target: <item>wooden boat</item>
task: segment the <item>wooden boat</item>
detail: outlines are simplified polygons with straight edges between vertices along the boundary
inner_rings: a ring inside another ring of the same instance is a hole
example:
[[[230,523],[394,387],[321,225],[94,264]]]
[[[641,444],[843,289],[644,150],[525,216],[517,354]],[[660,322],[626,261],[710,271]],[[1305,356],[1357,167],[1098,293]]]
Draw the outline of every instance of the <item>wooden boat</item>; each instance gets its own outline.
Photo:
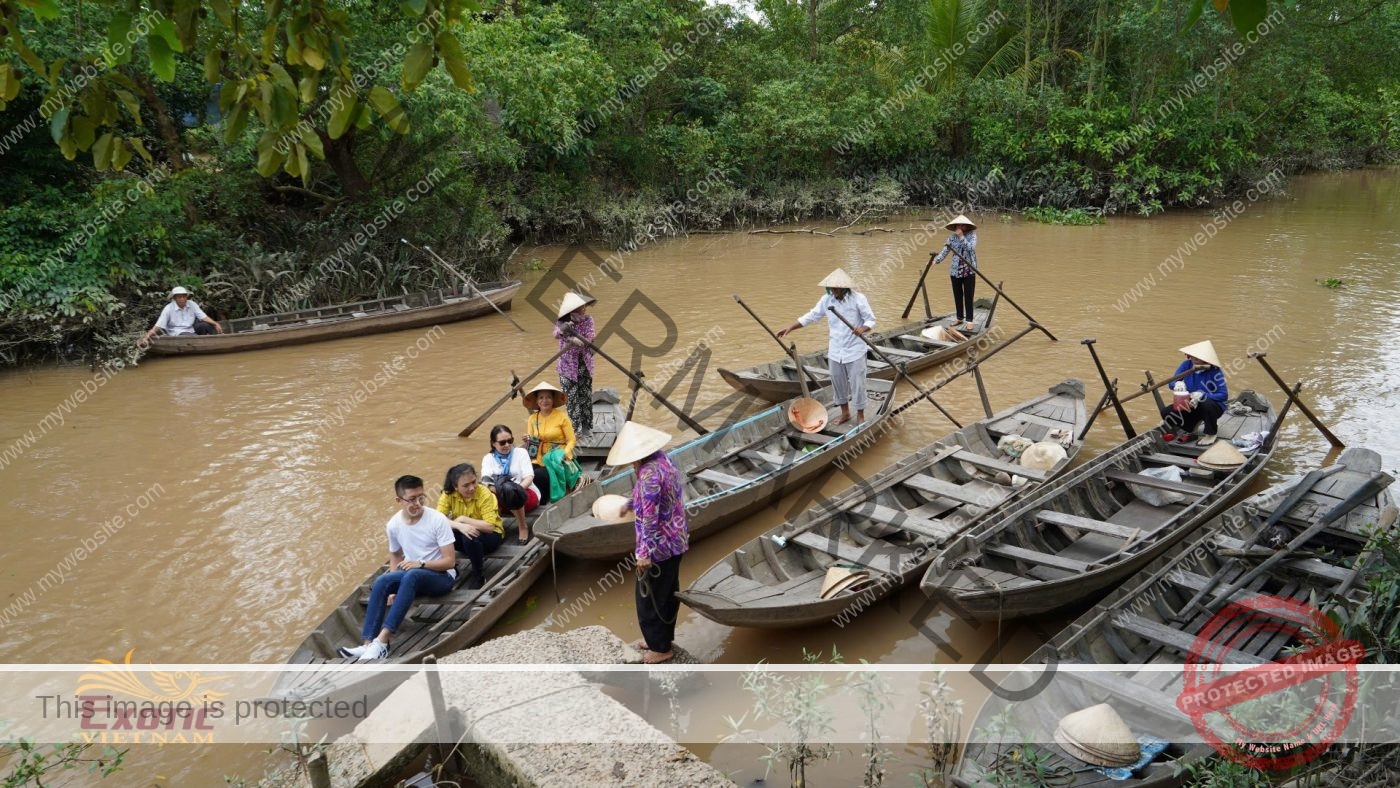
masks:
[[[946,599],[977,618],[989,621],[1043,614],[1092,601],[1097,594],[1128,578],[1223,510],[1230,500],[1259,474],[1272,454],[1274,441],[1268,441],[1232,471],[1208,471],[1193,461],[1204,451],[1193,444],[1165,443],[1155,428],[1095,458],[972,533],[952,543],[932,564],[920,585],[925,594]],[[1221,440],[1251,432],[1277,433],[1278,423],[1270,404],[1248,391],[1239,399],[1268,407],[1266,411],[1221,417],[1219,432]],[[1183,481],[1168,481],[1145,476],[1139,471],[1170,466],[1182,468]],[[1183,502],[1156,506],[1146,502],[1156,490],[1183,496]]]
[[[1086,421],[1083,384],[1068,379],[1041,395],[948,434],[931,445],[895,463],[832,500],[827,506],[817,507],[747,543],[709,569],[679,596],[686,604],[708,618],[728,626],[793,627],[840,620],[847,609],[861,610],[918,579],[945,543],[972,528],[1012,500],[1022,499],[1071,465],[1083,443],[1075,439]],[[1003,436],[1017,435],[1039,440],[1056,428],[1068,436],[1067,457],[1046,471],[1023,467],[997,447]],[[869,573],[868,581],[845,592],[823,596],[824,581],[832,567],[859,569]]]
[[[787,405],[774,406],[667,452],[687,480],[685,487],[691,541],[696,541],[745,516],[775,504],[779,498],[796,490],[866,435],[879,435],[877,428],[891,407],[893,382],[867,380],[867,395],[871,405],[865,423],[857,427],[849,423],[810,434],[802,433],[788,423]],[[584,559],[615,559],[631,553],[636,546],[633,523],[611,524],[594,518],[590,509],[596,497],[607,494],[630,495],[635,475],[629,468],[579,490],[540,516],[535,533],[552,542],[561,553]],[[813,396],[828,406],[829,416],[834,416],[829,387]]]
[[[1290,498],[1297,480],[1271,487],[1216,518],[1184,547],[1152,563],[1141,575],[1083,615],[1025,660],[1030,666],[1057,663],[1054,678],[1035,694],[1012,704],[996,693],[983,705],[970,729],[973,734],[953,782],[965,786],[995,782],[996,763],[1016,760],[1037,762],[1045,772],[1072,775],[1053,784],[1072,786],[1172,786],[1183,782],[1182,766],[1216,755],[1176,703],[1185,686],[1181,666],[1191,659],[1216,664],[1202,655],[1190,657],[1197,635],[1224,604],[1223,594],[1239,581],[1246,583],[1228,596],[1235,603],[1265,595],[1347,615],[1366,596],[1360,574],[1384,558],[1363,552],[1370,526],[1393,530],[1397,512],[1389,476],[1381,473],[1381,456],[1367,448],[1346,449],[1325,477],[1294,503]],[[1109,704],[1144,744],[1153,739],[1166,749],[1146,763],[1114,779],[1071,755],[1051,735],[1063,715],[1101,703]],[[1258,664],[1278,659],[1305,645],[1298,637],[1298,621],[1275,616],[1253,635],[1239,627],[1220,629],[1230,649],[1210,652],[1227,663]],[[1252,543],[1287,545],[1318,524],[1344,500],[1356,492],[1363,503],[1292,550],[1245,546]],[[1044,674],[1038,669],[1006,683],[1002,690],[1016,690]],[[1128,668],[1110,673],[1099,665],[1176,665],[1176,670]],[[1262,566],[1260,558],[1277,555],[1281,560],[1251,580],[1244,574]],[[994,730],[1009,723],[1021,732],[1014,740],[1000,741]],[[1282,509],[1283,517],[1272,529],[1262,527]]]
[[[420,663],[427,655],[440,656],[468,647],[477,641],[511,608],[548,569],[548,545],[535,538],[524,544],[514,544],[511,518],[507,517],[505,528],[509,540],[486,558],[486,580],[481,590],[467,590],[462,582],[470,572],[470,562],[463,556],[457,561],[458,585],[449,595],[419,601],[396,634],[388,663]],[[349,664],[355,662],[338,656],[339,646],[355,646],[361,643],[361,630],[373,580],[388,570],[385,562],[335,609],[322,623],[307,636],[288,659],[290,665]],[[359,693],[367,681],[388,689],[411,674],[402,672],[377,675],[369,672],[288,671],[280,677],[271,695],[309,700],[331,696],[347,696],[353,686]],[[575,456],[586,473],[596,477],[608,470],[604,460],[624,420],[616,389],[602,388],[593,393],[594,429],[587,440],[581,441]],[[533,523],[562,501],[532,511],[526,518]],[[586,485],[579,490],[588,490],[597,485]]]
[[[989,309],[975,309],[974,331],[964,331],[954,315],[941,315],[919,322],[911,322],[887,331],[867,336],[891,360],[905,365],[907,372],[912,374],[963,354],[977,342],[991,324],[996,305],[995,300]],[[721,367],[718,374],[736,390],[748,393],[772,403],[779,403],[802,395],[795,365],[789,357],[735,372]],[[809,381],[809,388],[814,391],[830,387],[830,377],[826,348],[799,356],[803,367],[816,381]],[[894,381],[897,371],[868,351],[867,360],[869,378]],[[956,328],[967,340],[960,342],[945,342],[929,339],[920,335],[923,330],[938,326]]]
[[[224,334],[211,335],[157,336],[151,341],[149,352],[156,355],[185,355],[226,353],[294,345],[436,325],[463,320],[495,312],[487,299],[503,310],[509,310],[513,296],[521,286],[520,280],[480,285],[481,295],[458,294],[442,289],[366,301],[223,321]]]

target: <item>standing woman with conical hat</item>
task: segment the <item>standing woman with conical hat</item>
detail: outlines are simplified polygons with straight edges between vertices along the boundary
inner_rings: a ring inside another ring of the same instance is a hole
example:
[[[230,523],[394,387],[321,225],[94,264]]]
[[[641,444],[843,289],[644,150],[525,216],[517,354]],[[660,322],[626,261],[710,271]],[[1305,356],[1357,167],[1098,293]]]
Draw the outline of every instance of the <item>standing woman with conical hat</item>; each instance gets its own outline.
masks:
[[[592,379],[594,371],[594,353],[583,341],[592,342],[596,335],[593,319],[587,312],[587,307],[596,300],[570,291],[562,300],[554,332],[563,353],[558,359],[557,368],[562,388],[567,397],[567,411],[575,433],[587,437],[592,430]]]
[[[683,555],[688,550],[689,534],[682,475],[663,450],[671,435],[629,420],[620,430],[606,461],[611,466],[632,465],[635,481],[627,508],[635,514],[635,559],[638,578],[635,599],[639,625],[644,639],[633,644],[643,653],[644,663],[653,664],[669,661],[674,657],[673,642],[679,607],[679,569]]]
[[[865,296],[854,291],[855,281],[842,269],[838,268],[820,283],[826,292],[811,310],[792,324],[778,331],[777,336],[782,337],[793,331],[816,322],[825,316],[829,330],[828,364],[833,390],[833,403],[841,406],[841,416],[832,424],[841,424],[850,421],[852,406],[857,410],[857,423],[863,423],[866,400],[865,387],[868,348],[859,336],[870,332],[876,324],[875,316]],[[851,325],[856,326],[854,331],[839,318],[827,310],[831,306]]]
[[[970,331],[976,328],[974,321],[974,298],[977,266],[976,249],[977,242],[976,227],[965,215],[959,215],[945,226],[952,233],[943,249],[935,256],[934,264],[940,264],[950,253],[955,256],[949,270],[957,319],[964,322],[964,329]]]
[[[1225,412],[1228,400],[1226,381],[1215,348],[1209,339],[1179,349],[1187,357],[1177,368],[1174,377],[1190,370],[1190,374],[1175,384],[1173,402],[1161,408],[1163,439],[1168,442],[1175,440],[1183,444],[1194,439],[1191,431],[1197,422],[1204,422],[1203,435],[1195,444],[1203,447],[1212,445],[1217,441],[1218,420]]]

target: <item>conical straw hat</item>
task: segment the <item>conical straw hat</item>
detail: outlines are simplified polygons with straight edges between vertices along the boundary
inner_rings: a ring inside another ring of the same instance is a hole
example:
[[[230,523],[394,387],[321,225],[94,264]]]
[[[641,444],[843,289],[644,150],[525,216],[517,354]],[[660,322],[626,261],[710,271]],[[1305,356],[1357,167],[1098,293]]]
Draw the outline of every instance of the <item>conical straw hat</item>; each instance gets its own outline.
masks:
[[[1197,463],[1205,467],[1215,469],[1233,469],[1245,463],[1247,458],[1231,443],[1226,440],[1217,440],[1197,458]]]
[[[944,326],[935,326],[925,329],[921,332],[921,336],[932,340],[946,342],[961,342],[966,341],[967,337],[955,330]]]
[[[1067,451],[1057,442],[1043,441],[1034,444],[1023,451],[1019,459],[1020,466],[1041,470],[1050,470],[1067,458]]]
[[[615,523],[630,522],[635,520],[635,513],[628,511],[624,512],[624,508],[630,500],[622,495],[600,495],[593,504],[592,513],[594,517],[606,523]]]
[[[557,387],[546,381],[544,381],[538,384],[523,396],[522,400],[525,406],[532,410],[537,409],[538,392],[545,391],[555,392],[554,405],[556,408],[565,404],[567,400],[567,394]]]
[[[1071,754],[1083,761],[1103,766],[1122,766],[1134,763],[1139,758],[1140,746],[1131,730],[1114,709],[1107,704],[1100,704],[1065,716],[1054,733],[1055,740]]]
[[[945,229],[952,230],[957,225],[967,225],[971,227],[975,230],[976,226],[973,222],[964,215],[960,214],[946,225],[945,224]]]
[[[841,268],[837,268],[824,279],[820,282],[820,286],[838,289],[855,289],[855,281]]]
[[[869,574],[864,570],[853,570],[849,568],[840,566],[833,566],[828,568],[821,587],[820,597],[824,599],[835,596],[851,586],[867,578]]]
[[[788,408],[788,417],[790,422],[804,433],[809,434],[820,432],[828,424],[828,416],[826,408],[819,400],[809,397],[795,399]]]
[[[1197,359],[1204,361],[1210,365],[1216,367],[1221,367],[1218,355],[1211,341],[1207,340],[1180,348],[1180,352]]]
[[[644,459],[664,447],[672,439],[669,434],[633,421],[628,421],[623,426],[609,452],[606,462],[611,466],[622,466]]]
[[[596,299],[590,296],[586,298],[572,291],[565,295],[561,303],[558,313],[558,318],[560,319],[582,307],[596,302]]]

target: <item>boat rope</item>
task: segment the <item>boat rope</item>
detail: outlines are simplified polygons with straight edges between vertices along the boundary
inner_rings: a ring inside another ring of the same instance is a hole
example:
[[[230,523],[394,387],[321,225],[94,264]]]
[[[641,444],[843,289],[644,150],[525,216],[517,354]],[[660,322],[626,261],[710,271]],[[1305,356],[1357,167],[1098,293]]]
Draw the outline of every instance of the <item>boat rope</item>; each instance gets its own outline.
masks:
[[[638,574],[638,590],[641,596],[649,601],[658,619],[667,625],[673,625],[679,613],[668,620],[661,612],[651,588],[651,578],[660,578],[661,570],[658,565],[652,564],[649,568]]]

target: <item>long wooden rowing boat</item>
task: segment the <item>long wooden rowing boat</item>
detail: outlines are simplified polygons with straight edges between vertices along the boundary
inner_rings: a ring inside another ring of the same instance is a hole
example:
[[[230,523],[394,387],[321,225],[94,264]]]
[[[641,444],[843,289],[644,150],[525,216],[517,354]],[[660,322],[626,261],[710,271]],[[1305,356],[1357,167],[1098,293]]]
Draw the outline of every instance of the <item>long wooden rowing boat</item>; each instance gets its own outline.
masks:
[[[1086,419],[1083,384],[1068,379],[1041,395],[948,434],[931,445],[895,463],[822,506],[812,508],[792,520],[747,543],[710,568],[679,596],[686,604],[708,618],[725,625],[774,628],[804,626],[838,619],[858,598],[861,610],[919,578],[943,544],[972,528],[1012,500],[1023,498],[1070,466],[1082,445],[1076,438]],[[1046,471],[1021,466],[997,447],[1005,436],[1024,436],[1038,441],[1056,429],[1065,439],[1066,458]],[[869,579],[843,592],[823,596],[823,582],[832,568],[865,571]]]
[[[213,335],[157,336],[152,341],[148,352],[158,355],[188,355],[227,353],[309,343],[435,325],[463,320],[494,312],[491,303],[507,311],[522,282],[514,281],[480,285],[480,295],[460,295],[442,289],[373,300],[229,320],[222,323],[226,333]]]
[[[803,434],[789,424],[786,405],[775,406],[689,442],[667,453],[686,479],[685,490],[691,541],[700,539],[745,516],[776,503],[779,498],[794,491],[837,458],[864,435],[879,435],[877,428],[891,408],[893,382],[868,379],[866,392],[871,404],[864,424],[831,426],[815,434]],[[561,553],[585,559],[617,558],[628,554],[635,548],[634,526],[630,523],[613,524],[597,520],[590,511],[594,500],[604,494],[630,495],[635,475],[629,468],[582,489],[542,515],[536,526],[536,533],[554,544]],[[813,395],[828,406],[830,418],[836,415],[830,404],[832,396],[830,387]]]
[[[981,339],[991,323],[996,305],[995,300],[990,308],[975,310],[974,331],[964,331],[954,315],[941,315],[919,322],[911,322],[887,331],[867,336],[890,360],[903,365],[912,374],[963,354]],[[737,371],[720,368],[718,374],[735,389],[776,404],[802,395],[793,360],[786,358]],[[816,379],[808,385],[813,390],[830,387],[830,376],[826,348],[799,356],[803,368]],[[882,380],[894,380],[897,373],[894,368],[878,359],[873,352],[867,352],[868,376]],[[958,342],[944,342],[920,336],[923,330],[940,326],[955,328],[968,339]]]
[[[1274,613],[1256,632],[1234,623],[1209,638],[1215,646],[1204,653],[1195,640],[1225,601],[1258,600],[1262,595],[1347,614],[1365,597],[1364,571],[1384,557],[1362,550],[1373,525],[1385,532],[1395,527],[1396,503],[1377,452],[1354,447],[1345,451],[1324,478],[1293,503],[1296,479],[1270,488],[1219,516],[1182,548],[1153,562],[1141,575],[1080,617],[1026,660],[1027,665],[1057,664],[1053,677],[1039,692],[1011,704],[999,693],[988,698],[970,728],[973,733],[954,782],[962,786],[994,784],[1014,770],[1026,776],[1025,764],[1032,763],[1055,785],[1139,788],[1178,785],[1186,776],[1181,767],[1215,754],[1177,703],[1185,687],[1181,666],[1190,660],[1211,671],[1215,663],[1258,664],[1278,659],[1298,648],[1317,645],[1299,637],[1299,623],[1308,639],[1317,636],[1306,623]],[[1151,760],[1112,776],[1085,763],[1058,744],[1051,734],[1064,715],[1101,703],[1109,704],[1143,744],[1157,744],[1139,753]],[[1302,537],[1358,490],[1363,503],[1292,550],[1264,545],[1285,545]],[[1018,690],[1044,672],[1038,669],[1006,683],[1002,690]],[[1267,556],[1282,558],[1252,579],[1244,577]],[[1158,665],[1110,673],[1101,665]],[[1009,726],[1020,732],[1013,740],[995,733]],[[1282,520],[1267,530],[1262,527],[1282,510]],[[1246,584],[1231,592],[1231,586],[1242,579]]]
[[[481,590],[469,590],[461,581],[470,573],[470,562],[463,556],[457,562],[459,584],[449,595],[420,599],[395,637],[388,663],[418,663],[428,655],[439,656],[473,645],[511,608],[548,569],[548,546],[536,538],[522,545],[514,543],[512,525],[507,521],[508,541],[485,558],[486,580]],[[330,613],[299,645],[287,661],[290,665],[325,665],[353,663],[337,654],[340,646],[357,646],[373,581],[388,569],[386,561]],[[409,673],[388,673],[378,676],[364,672],[287,671],[276,683],[272,695],[310,700],[351,694],[350,689],[372,680],[379,689],[390,688]],[[616,390],[604,387],[593,394],[594,429],[588,438],[580,442],[576,457],[584,471],[595,478],[606,472],[605,457],[624,419]],[[557,502],[531,512],[526,518],[533,523],[564,502]],[[588,485],[578,489],[584,492],[597,485]]]
[[[1193,444],[1165,443],[1155,428],[1095,458],[972,533],[954,542],[932,563],[920,586],[929,597],[946,599],[977,618],[990,621],[1041,614],[1091,601],[1098,593],[1126,579],[1216,515],[1263,470],[1276,444],[1271,440],[1247,456],[1243,464],[1231,471],[1209,471],[1193,461],[1204,451]],[[1220,439],[1252,432],[1276,432],[1279,425],[1271,405],[1249,391],[1239,399],[1268,406],[1264,412],[1228,413],[1220,420]],[[1192,475],[1178,482],[1145,477],[1140,470],[1175,466]],[[1185,501],[1157,506],[1146,501],[1155,490],[1175,494]]]

